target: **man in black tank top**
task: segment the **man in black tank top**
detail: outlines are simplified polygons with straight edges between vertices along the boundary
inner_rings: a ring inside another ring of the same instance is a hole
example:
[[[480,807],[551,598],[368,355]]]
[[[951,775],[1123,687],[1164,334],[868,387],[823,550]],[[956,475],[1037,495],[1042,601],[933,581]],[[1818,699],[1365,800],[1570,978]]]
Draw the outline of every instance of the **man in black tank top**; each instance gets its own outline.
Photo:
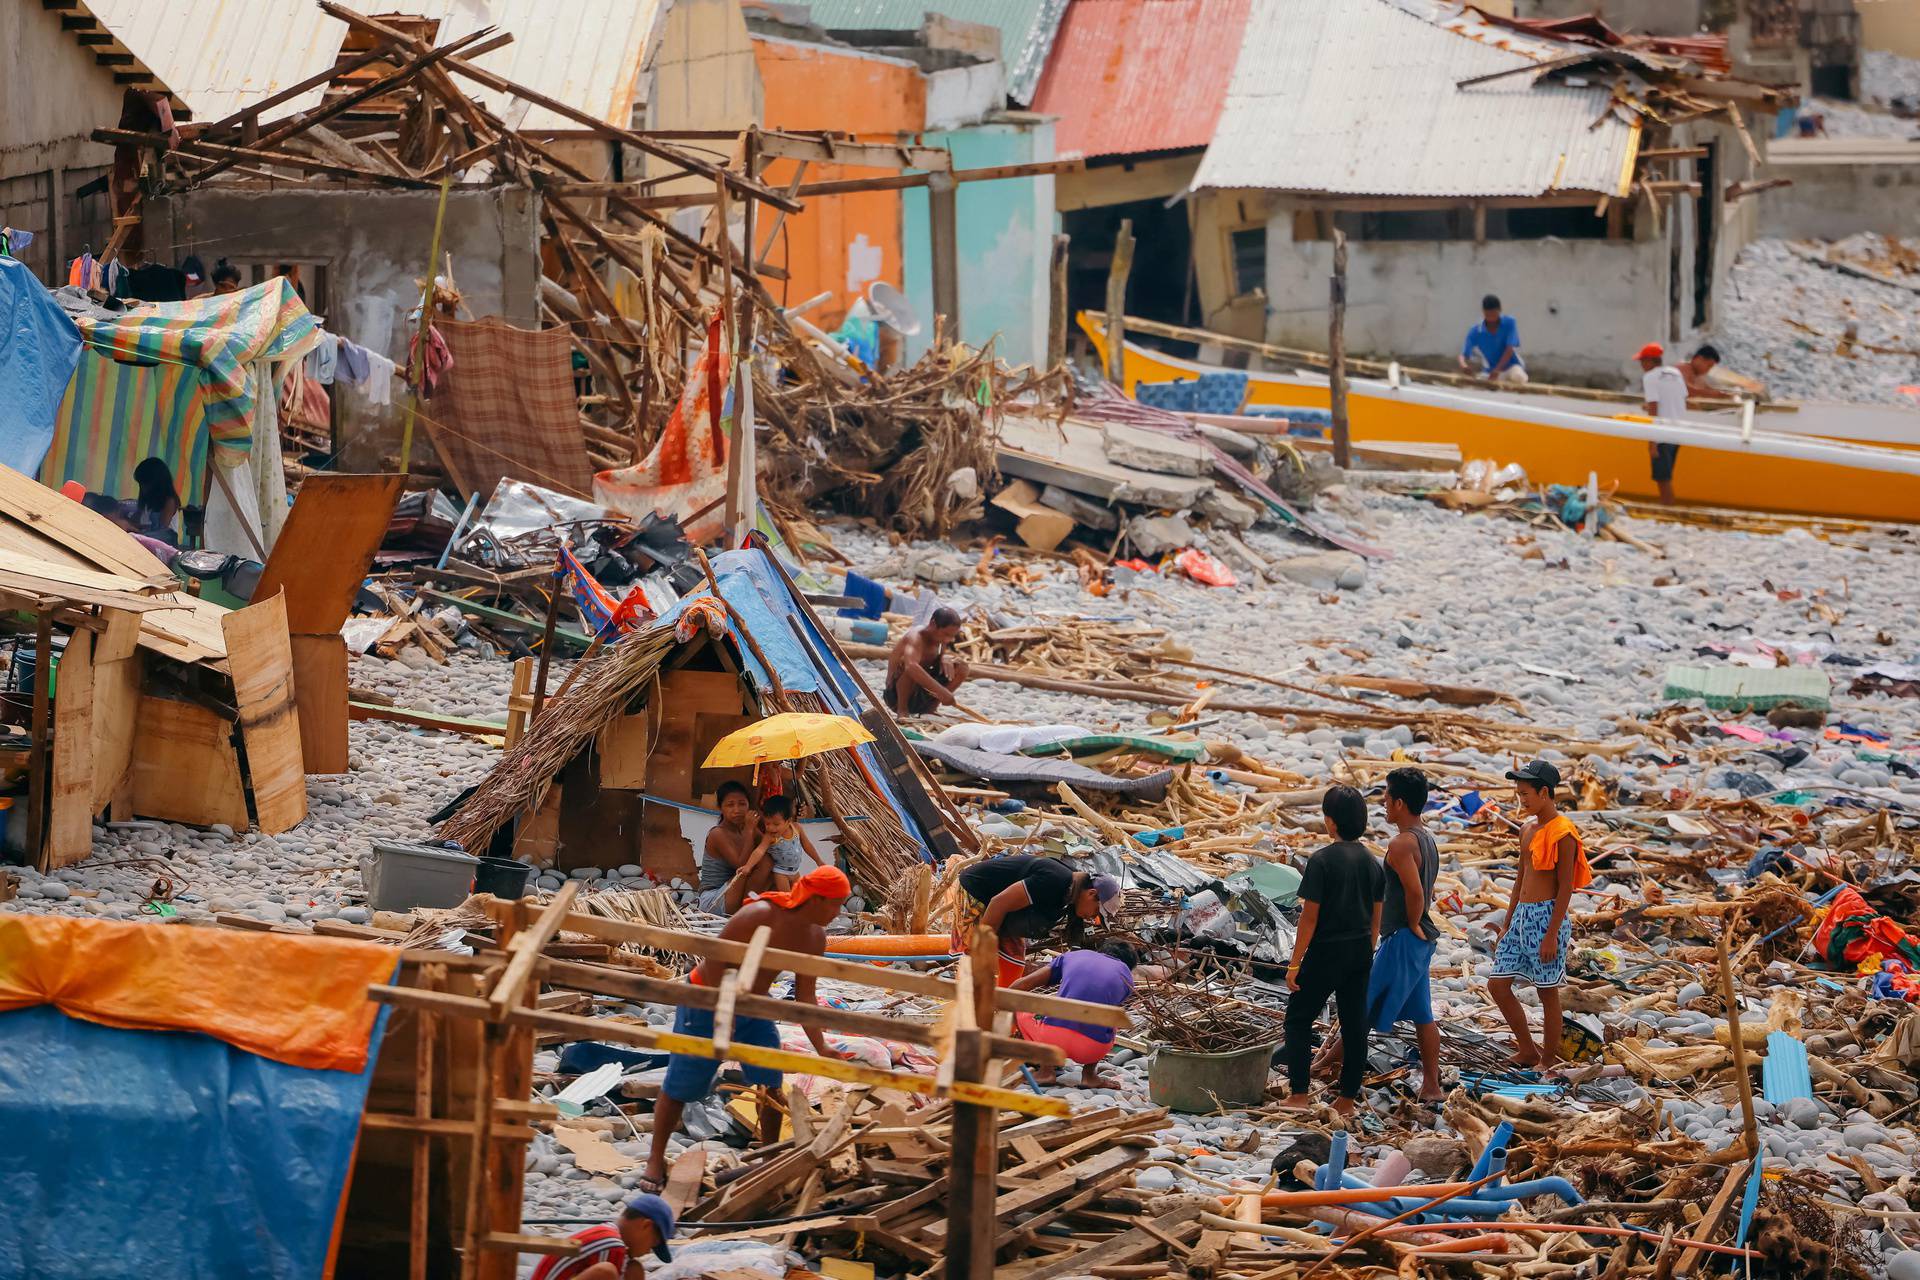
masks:
[[[1439,863],[1438,845],[1421,820],[1429,790],[1428,779],[1417,768],[1405,767],[1392,771],[1386,779],[1386,817],[1396,832],[1389,845],[1386,860],[1389,884],[1382,908],[1382,941],[1373,961],[1368,996],[1370,1028],[1385,1033],[1401,1020],[1414,1022],[1423,1071],[1420,1100],[1439,1103],[1444,1096],[1440,1081],[1440,1035],[1431,1007],[1430,971],[1438,937],[1431,910]]]

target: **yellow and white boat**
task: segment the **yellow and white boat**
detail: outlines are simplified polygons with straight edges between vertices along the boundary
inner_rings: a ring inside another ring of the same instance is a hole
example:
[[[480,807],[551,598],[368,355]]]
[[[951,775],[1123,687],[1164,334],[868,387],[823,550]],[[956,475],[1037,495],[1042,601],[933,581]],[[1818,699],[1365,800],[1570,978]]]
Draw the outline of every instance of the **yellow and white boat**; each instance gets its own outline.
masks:
[[[1348,378],[1349,435],[1355,443],[1455,444],[1463,457],[1520,463],[1534,483],[1585,484],[1590,474],[1625,497],[1655,497],[1647,445],[1658,442],[1682,445],[1674,480],[1678,497],[1687,504],[1880,521],[1920,522],[1920,411],[1881,406],[1805,403],[1791,413],[1689,412],[1684,420],[1649,420],[1629,402],[1611,404],[1559,394],[1427,385],[1389,376]],[[1331,398],[1325,374],[1303,369],[1295,373],[1248,372],[1248,405],[1326,409]],[[1192,378],[1221,369],[1128,342],[1124,344],[1124,387],[1131,396],[1136,383]],[[1105,360],[1104,318],[1082,312],[1081,324]]]

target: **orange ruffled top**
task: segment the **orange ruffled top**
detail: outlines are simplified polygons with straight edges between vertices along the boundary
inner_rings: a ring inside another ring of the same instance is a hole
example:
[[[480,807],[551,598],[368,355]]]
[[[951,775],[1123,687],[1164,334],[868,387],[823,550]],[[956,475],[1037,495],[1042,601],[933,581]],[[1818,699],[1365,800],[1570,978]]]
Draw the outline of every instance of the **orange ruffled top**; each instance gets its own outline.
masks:
[[[1535,831],[1530,842],[1529,849],[1533,870],[1547,872],[1556,869],[1559,856],[1559,847],[1563,838],[1572,837],[1575,845],[1576,870],[1573,888],[1577,890],[1591,883],[1593,878],[1577,828],[1564,814],[1557,814],[1553,820]]]

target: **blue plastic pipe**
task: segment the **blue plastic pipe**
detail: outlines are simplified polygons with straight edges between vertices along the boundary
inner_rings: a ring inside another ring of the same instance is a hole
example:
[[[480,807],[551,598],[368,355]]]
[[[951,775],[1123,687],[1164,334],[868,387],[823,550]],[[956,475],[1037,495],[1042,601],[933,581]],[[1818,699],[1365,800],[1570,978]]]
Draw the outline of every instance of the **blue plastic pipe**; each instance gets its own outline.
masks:
[[[1339,1130],[1331,1134],[1328,1159],[1316,1174],[1315,1190],[1329,1190],[1340,1184],[1345,1170],[1349,1139],[1347,1131]]]
[[[1466,1180],[1475,1181],[1488,1174],[1504,1170],[1509,1148],[1514,1134],[1512,1122],[1502,1121],[1493,1131],[1486,1146],[1472,1168]],[[1497,1186],[1497,1180],[1488,1186]]]

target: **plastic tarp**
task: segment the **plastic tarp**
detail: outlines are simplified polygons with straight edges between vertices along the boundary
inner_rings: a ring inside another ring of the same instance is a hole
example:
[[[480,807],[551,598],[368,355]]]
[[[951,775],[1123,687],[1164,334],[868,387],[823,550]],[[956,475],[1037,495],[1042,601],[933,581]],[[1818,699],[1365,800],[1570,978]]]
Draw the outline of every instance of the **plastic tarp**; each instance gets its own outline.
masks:
[[[359,1071],[366,1065],[368,1041],[378,1007],[365,997],[368,986],[387,981],[397,964],[393,949],[370,943],[227,930],[157,928],[149,924],[0,914],[0,1013],[50,1004],[72,1017],[119,1028],[193,1031],[215,1037],[245,1051],[298,1067]]]
[[[78,327],[24,263],[9,257],[0,257],[0,388],[0,463],[31,476],[37,472],[53,438],[57,411],[80,356],[81,339]]]
[[[0,1275],[53,1280],[95,1280],[107,1276],[164,1276],[172,1280],[229,1280],[233,1277],[319,1277],[325,1273],[372,1067],[354,1073],[297,1068],[244,1052],[202,1033],[121,1030],[72,1018],[52,1007],[0,1012],[0,1122],[9,1138],[0,1148],[0,1201],[6,1205],[8,1228],[0,1233]],[[153,933],[201,932],[142,925]]]
[[[82,1280],[111,1275],[167,1276],[182,1280],[244,1276],[318,1277],[326,1273],[372,1070],[372,1047],[384,1014],[367,996],[368,984],[388,980],[398,965],[391,949],[347,941],[79,919],[0,917],[0,1123],[10,1140],[0,1146],[0,1202],[7,1206],[8,1228],[0,1233],[0,1275]]]
[[[777,673],[783,690],[817,694],[833,713],[858,718],[865,707],[864,695],[805,612],[797,608],[768,552],[756,549],[723,552],[711,561],[721,596],[742,620],[760,650]],[[869,777],[929,860],[934,860],[924,830],[886,783],[886,766],[870,743],[854,748]],[[771,688],[769,673],[750,645],[741,643],[739,657],[756,688]],[[688,596],[660,620],[671,624],[690,604],[708,595],[704,592]]]

